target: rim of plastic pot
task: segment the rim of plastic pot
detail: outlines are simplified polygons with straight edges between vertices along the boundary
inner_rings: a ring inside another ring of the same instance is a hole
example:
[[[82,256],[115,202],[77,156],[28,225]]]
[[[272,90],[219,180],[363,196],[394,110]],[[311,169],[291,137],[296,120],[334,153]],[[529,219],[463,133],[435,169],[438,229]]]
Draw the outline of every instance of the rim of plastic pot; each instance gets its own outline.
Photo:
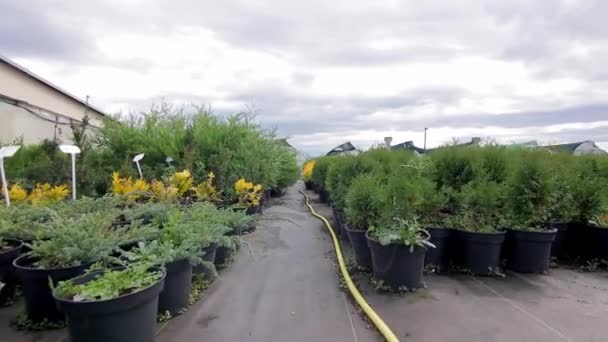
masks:
[[[69,299],[67,299],[57,296],[56,292],[59,288],[55,288],[52,293],[53,297],[58,301],[71,304],[95,304],[106,303],[112,301],[118,300],[129,296],[134,295],[147,290],[157,285],[165,279],[167,274],[166,270],[160,267],[152,267],[163,274],[157,281],[150,285],[146,287],[130,293],[124,294],[120,296],[109,299],[90,301],[76,301]],[[91,274],[86,274],[70,279],[69,281],[77,280],[86,277],[93,275]],[[92,273],[95,274],[105,272],[102,270]],[[113,268],[110,270],[120,269],[120,268]]]
[[[517,229],[511,228],[506,228],[506,231],[520,233],[542,234],[552,234],[558,232],[558,228],[553,228],[534,230]]]
[[[452,229],[456,232],[463,233],[467,233],[473,235],[483,235],[487,236],[496,235],[502,235],[506,234],[506,231],[504,230],[498,230],[491,232],[478,232],[466,230],[464,229],[454,228]]]
[[[26,260],[30,261],[32,260],[36,260],[40,259],[35,257],[30,254],[31,253],[26,253],[16,258],[13,262],[13,266],[16,268],[29,271],[56,271],[69,270],[75,268],[93,264],[96,261],[90,261],[82,262],[78,265],[65,267],[43,268],[37,267],[30,267],[19,264]]]
[[[18,249],[24,246],[24,242],[21,240],[13,238],[1,238],[0,241],[5,242],[12,242],[17,244],[15,245],[10,245],[12,248],[4,250],[5,251],[0,250],[0,255],[3,254],[12,252],[16,249]]]
[[[400,243],[391,242],[390,244],[386,245],[382,245],[379,240],[369,235],[369,231],[368,229],[365,233],[366,238],[384,247],[390,247],[388,246],[399,247],[404,247],[408,248],[411,246]],[[427,251],[428,247],[426,246],[413,245],[415,249],[421,248]],[[426,242],[430,240],[430,234],[428,238],[427,236]]]

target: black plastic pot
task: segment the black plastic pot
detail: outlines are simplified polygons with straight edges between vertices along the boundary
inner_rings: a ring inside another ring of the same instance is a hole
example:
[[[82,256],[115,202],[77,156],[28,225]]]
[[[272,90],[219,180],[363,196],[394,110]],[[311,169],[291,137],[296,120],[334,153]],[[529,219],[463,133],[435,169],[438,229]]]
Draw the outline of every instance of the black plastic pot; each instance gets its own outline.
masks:
[[[248,207],[245,211],[246,215],[250,215],[261,214],[263,210],[262,211],[262,206],[250,206],[252,207]]]
[[[205,262],[211,263],[215,263],[217,244],[213,243],[203,249],[204,254],[202,258]],[[205,264],[194,266],[193,270],[193,274],[202,274],[207,279],[213,279],[214,275],[213,269]]]
[[[332,209],[333,218],[334,226],[333,224],[334,232],[338,235],[342,235],[343,233],[343,223],[341,220],[335,205],[332,202],[330,205]]]
[[[227,261],[228,258],[232,252],[232,249],[228,247],[224,246],[218,246],[216,249],[215,261],[215,265],[218,266],[225,265]]]
[[[13,272],[13,262],[19,255],[23,246],[23,242],[16,239],[5,238],[0,240],[0,242],[5,243],[5,249],[0,249],[0,281],[4,280],[6,276]]]
[[[454,240],[456,247],[453,251],[453,257],[456,264],[461,267],[477,275],[492,275],[499,270],[500,257],[502,245],[505,239],[505,232],[482,233],[454,230],[453,233],[455,238]]]
[[[562,258],[566,256],[566,252],[568,247],[568,239],[567,241],[568,233],[568,227],[569,227],[568,223],[562,223],[554,222],[556,223],[551,223],[550,228],[556,230],[555,240],[554,238],[551,250],[551,256],[553,257]]]
[[[448,243],[451,233],[452,229],[444,228],[430,227],[426,229],[431,236],[429,242],[436,246],[433,248],[428,248],[425,258],[425,266],[427,265],[435,267],[439,271],[446,270],[449,262]]]
[[[158,306],[158,313],[163,314],[168,311],[173,316],[179,314],[181,310],[187,307],[189,302],[189,295],[191,290],[193,269],[188,259],[184,259],[165,264],[166,274],[164,288],[160,294]]]
[[[352,248],[355,261],[357,266],[368,270],[372,269],[372,264],[370,250],[367,239],[366,235],[366,231],[362,230],[354,230],[350,229],[347,225],[344,225],[344,230],[350,242]]]
[[[541,273],[548,270],[550,261],[552,245],[557,233],[556,229],[541,231],[529,231],[507,230],[506,237],[505,247],[506,245],[507,268],[522,273]]]
[[[58,311],[53,298],[51,289],[49,285],[49,281],[56,285],[59,282],[80,276],[93,262],[85,263],[79,266],[63,268],[47,269],[36,268],[32,265],[37,260],[26,254],[19,257],[12,262],[22,285],[25,298],[27,315],[30,320],[36,322],[40,322],[46,319],[51,322],[64,321],[64,315]]]
[[[308,190],[313,190],[314,186],[312,182],[310,181],[306,181],[304,182],[305,186],[305,189]]]
[[[410,246],[398,244],[392,244],[385,246],[381,245],[376,239],[372,238],[366,232],[366,236],[371,255],[373,274],[375,279],[382,281],[384,285],[394,288],[406,287],[410,289],[418,288],[424,285],[423,281],[424,261],[426,251],[425,247],[416,246],[412,251]]]
[[[144,289],[109,300],[89,302],[77,302],[60,298],[54,294],[55,301],[60,310],[65,313],[67,319],[70,342],[105,342],[109,341],[116,342],[154,342],[157,316],[159,295],[163,289],[165,277],[163,276],[158,282]],[[103,272],[97,272],[72,279],[73,284],[85,284]]]
[[[322,189],[319,192],[319,199],[321,203],[328,203],[329,201],[329,194],[326,190]]]
[[[274,188],[270,190],[270,193],[271,197],[280,197],[284,195],[285,193],[284,189],[282,188]]]
[[[603,227],[592,225],[588,225],[587,229],[588,233],[589,258],[596,258],[608,260],[608,227]]]

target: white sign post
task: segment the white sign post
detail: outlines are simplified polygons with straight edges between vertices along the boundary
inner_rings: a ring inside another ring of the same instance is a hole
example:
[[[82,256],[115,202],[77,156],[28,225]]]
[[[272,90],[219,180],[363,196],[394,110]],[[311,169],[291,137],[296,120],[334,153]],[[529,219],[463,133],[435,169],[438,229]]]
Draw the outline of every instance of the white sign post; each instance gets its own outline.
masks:
[[[143,176],[140,165],[139,161],[143,159],[144,155],[143,153],[141,154],[139,154],[134,157],[133,161],[136,163],[138,171],[141,180],[143,177]]]
[[[5,200],[7,207],[11,206],[10,205],[10,199],[8,191],[8,187],[6,177],[4,166],[4,158],[12,157],[15,153],[19,150],[20,146],[14,145],[12,146],[5,146],[0,148],[0,173],[2,184],[2,188]]]
[[[73,200],[76,200],[76,164],[75,162],[76,158],[76,154],[78,154],[81,152],[80,148],[74,145],[60,145],[59,147],[61,151],[67,154],[71,154],[72,168],[72,196]]]
[[[167,156],[165,160],[165,161],[168,165],[169,167],[171,166],[173,161],[174,161],[172,157],[168,156]]]

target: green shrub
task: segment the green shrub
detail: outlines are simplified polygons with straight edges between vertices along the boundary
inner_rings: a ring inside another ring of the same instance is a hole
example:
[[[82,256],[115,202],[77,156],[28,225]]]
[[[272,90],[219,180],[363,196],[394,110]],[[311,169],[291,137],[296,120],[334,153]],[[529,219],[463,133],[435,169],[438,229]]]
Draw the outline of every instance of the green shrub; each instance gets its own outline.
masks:
[[[332,164],[335,159],[340,158],[340,156],[325,156],[317,159],[314,167],[311,179],[314,184],[320,189],[326,189],[326,179],[327,173],[331,164]]]
[[[548,167],[547,156],[545,153],[531,152],[522,156],[522,159],[509,181],[507,186],[506,201],[506,206],[508,213],[509,224],[511,228],[539,230],[543,228],[543,224],[548,221],[553,199],[554,184]]]
[[[479,175],[477,153],[477,148],[447,147],[429,154],[435,166],[433,177],[438,189],[445,187],[450,187],[457,190],[471,182]]]
[[[465,185],[457,195],[458,206],[455,212],[447,220],[451,227],[467,231],[478,232],[494,232],[503,227],[504,221],[504,185],[483,180],[476,180]]]
[[[326,176],[326,185],[331,197],[337,208],[342,209],[345,207],[346,195],[353,181],[358,175],[371,172],[377,167],[377,163],[363,156],[342,156],[335,159],[328,168]]]
[[[350,189],[346,194],[345,207],[345,213],[349,227],[358,230],[367,230],[370,226],[379,225],[381,221],[386,219],[386,212],[390,203],[386,202],[387,198],[385,185],[381,183],[377,176],[370,174],[362,174],[355,178]]]

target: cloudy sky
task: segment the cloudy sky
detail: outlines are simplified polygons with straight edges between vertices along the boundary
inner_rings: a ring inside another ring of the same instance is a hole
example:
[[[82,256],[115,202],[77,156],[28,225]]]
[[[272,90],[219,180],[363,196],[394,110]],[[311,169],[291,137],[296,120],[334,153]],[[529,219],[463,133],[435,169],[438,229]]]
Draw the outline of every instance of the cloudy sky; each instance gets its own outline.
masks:
[[[0,53],[80,97],[91,96],[91,102],[109,113],[139,111],[161,101],[207,104],[220,114],[253,109],[264,126],[275,127],[297,147],[312,154],[326,151],[347,140],[363,148],[392,136],[395,144],[409,139],[422,146],[424,127],[428,127],[428,146],[436,146],[455,137],[466,139],[473,136],[492,137],[504,142],[535,139],[544,143],[570,142],[591,139],[608,148],[608,26],[605,22],[608,0],[499,1],[313,0],[304,1],[210,0],[0,0]]]

